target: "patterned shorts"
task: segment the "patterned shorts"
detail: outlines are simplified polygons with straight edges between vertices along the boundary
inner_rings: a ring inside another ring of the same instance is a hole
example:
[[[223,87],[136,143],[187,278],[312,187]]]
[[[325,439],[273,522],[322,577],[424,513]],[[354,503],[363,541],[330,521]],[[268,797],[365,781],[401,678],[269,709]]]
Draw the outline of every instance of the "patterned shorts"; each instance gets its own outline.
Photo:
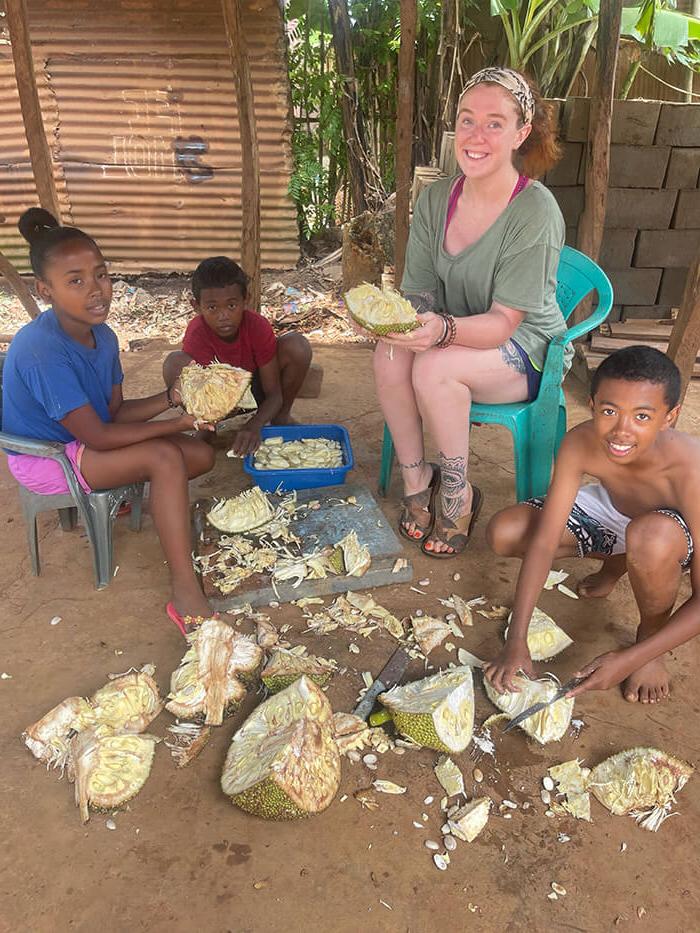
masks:
[[[631,519],[617,510],[613,504],[606,489],[601,484],[590,484],[581,488],[578,493],[566,526],[575,539],[579,556],[584,557],[590,554],[612,555],[626,553],[626,529]],[[667,516],[676,522],[684,533],[687,544],[686,556],[681,565],[682,569],[688,569],[694,552],[694,547],[692,535],[682,515],[676,509],[662,508],[653,511]],[[534,497],[526,500],[526,504],[538,509],[543,507],[545,497]]]

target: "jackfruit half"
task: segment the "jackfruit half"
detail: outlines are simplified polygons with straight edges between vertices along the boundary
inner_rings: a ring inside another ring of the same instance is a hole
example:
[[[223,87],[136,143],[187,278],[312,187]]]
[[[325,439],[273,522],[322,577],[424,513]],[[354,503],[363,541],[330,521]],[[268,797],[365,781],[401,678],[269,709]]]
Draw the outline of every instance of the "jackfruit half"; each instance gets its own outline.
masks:
[[[221,531],[231,534],[248,532],[267,524],[274,516],[274,510],[268,498],[260,488],[256,486],[233,497],[219,501],[207,514],[207,519],[211,525]]]
[[[267,663],[261,673],[261,679],[271,695],[275,694],[289,686],[301,676],[305,675],[321,688],[326,685],[333,673],[334,663],[311,655],[301,655],[282,649],[276,649],[271,654]]]
[[[251,383],[252,375],[249,371],[223,363],[212,363],[205,367],[194,363],[183,368],[180,377],[180,392],[183,404],[187,412],[196,418],[210,423],[214,423],[224,418],[237,406]]]
[[[381,289],[373,285],[365,283],[353,288],[346,293],[345,300],[348,311],[353,320],[366,330],[378,336],[384,336],[388,334],[409,332],[420,326],[416,312],[411,303],[394,290],[387,288]]]
[[[564,630],[559,627],[550,616],[535,607],[528,627],[527,636],[527,645],[531,659],[535,661],[547,660],[557,655],[571,645],[573,641]],[[507,639],[512,613],[508,620],[508,624],[503,636]]]
[[[500,694],[493,688],[488,679],[484,679],[485,690],[490,700],[511,719],[535,704],[549,700],[560,687],[556,682],[548,679],[531,680],[523,675],[516,675],[513,679],[519,687],[519,692],[508,692]],[[573,713],[574,699],[563,697],[523,721],[519,727],[541,744],[561,739],[567,730]]]
[[[217,619],[208,619],[188,639],[190,646],[171,677],[171,688],[166,709],[178,718],[213,725],[220,725],[225,717],[233,713],[246,693],[246,687],[255,681],[264,657],[263,650],[252,637],[237,633],[232,627]]]
[[[472,738],[474,719],[474,696],[472,672],[470,667],[456,667],[415,682],[393,688],[387,692],[379,695],[379,700],[388,710],[398,731],[422,746],[449,753],[460,753],[467,747]]]
[[[307,676],[302,676],[286,689],[272,696],[258,706],[234,735],[225,762],[221,780],[222,791],[231,797],[234,804],[249,813],[271,820],[292,820],[319,813],[328,807],[337,793],[340,780],[340,756],[334,738],[332,709],[324,693]]]
[[[115,732],[140,733],[158,716],[164,706],[160,697],[158,687],[150,674],[145,671],[134,671],[120,676],[110,681],[96,692],[91,699],[97,722],[110,726]]]

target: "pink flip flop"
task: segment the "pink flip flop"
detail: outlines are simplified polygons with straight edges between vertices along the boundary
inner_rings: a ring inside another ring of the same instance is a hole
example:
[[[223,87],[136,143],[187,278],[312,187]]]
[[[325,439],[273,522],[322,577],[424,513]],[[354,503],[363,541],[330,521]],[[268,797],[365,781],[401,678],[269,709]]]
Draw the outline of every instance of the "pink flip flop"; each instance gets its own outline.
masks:
[[[201,616],[181,615],[176,609],[172,602],[168,602],[165,607],[167,615],[172,622],[179,630],[185,638],[188,634],[186,625],[201,625],[205,620],[210,618],[215,619],[219,619],[219,612],[214,612],[207,616]]]

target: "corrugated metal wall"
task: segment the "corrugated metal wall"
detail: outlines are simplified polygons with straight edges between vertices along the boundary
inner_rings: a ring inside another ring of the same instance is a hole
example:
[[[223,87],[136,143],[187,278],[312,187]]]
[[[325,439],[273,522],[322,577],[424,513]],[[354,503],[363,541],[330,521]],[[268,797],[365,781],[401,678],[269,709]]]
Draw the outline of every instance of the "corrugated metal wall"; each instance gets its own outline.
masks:
[[[241,232],[239,131],[234,87],[219,0],[29,0],[30,30],[46,131],[54,157],[57,183],[66,219],[93,234],[116,269],[121,271],[172,270],[190,271],[203,256],[222,253],[237,257]],[[243,0],[243,16],[253,79],[261,168],[262,265],[271,269],[293,265],[299,256],[295,208],[286,191],[292,166],[286,65],[278,0]],[[15,219],[24,207],[37,204],[8,45],[0,40],[0,213],[7,217],[0,229],[2,248],[23,266],[27,249],[14,230]]]

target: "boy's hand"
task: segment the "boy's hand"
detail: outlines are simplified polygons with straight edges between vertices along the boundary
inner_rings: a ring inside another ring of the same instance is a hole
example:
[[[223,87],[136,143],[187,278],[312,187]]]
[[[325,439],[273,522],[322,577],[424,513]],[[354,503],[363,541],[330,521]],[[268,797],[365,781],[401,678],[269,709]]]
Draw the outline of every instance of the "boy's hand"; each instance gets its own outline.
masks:
[[[506,645],[492,661],[486,663],[483,669],[485,675],[498,693],[511,692],[520,692],[513,680],[513,677],[521,671],[532,678],[536,675],[529,652],[526,645]]]
[[[261,436],[260,429],[247,423],[237,433],[231,448],[234,454],[241,457],[254,453],[259,447],[261,443]]]
[[[628,677],[635,669],[634,661],[630,659],[626,648],[614,651],[608,652],[596,658],[579,671],[575,672],[574,676],[586,678],[585,680],[566,694],[567,698],[573,698],[591,690],[605,690],[620,683]]]

